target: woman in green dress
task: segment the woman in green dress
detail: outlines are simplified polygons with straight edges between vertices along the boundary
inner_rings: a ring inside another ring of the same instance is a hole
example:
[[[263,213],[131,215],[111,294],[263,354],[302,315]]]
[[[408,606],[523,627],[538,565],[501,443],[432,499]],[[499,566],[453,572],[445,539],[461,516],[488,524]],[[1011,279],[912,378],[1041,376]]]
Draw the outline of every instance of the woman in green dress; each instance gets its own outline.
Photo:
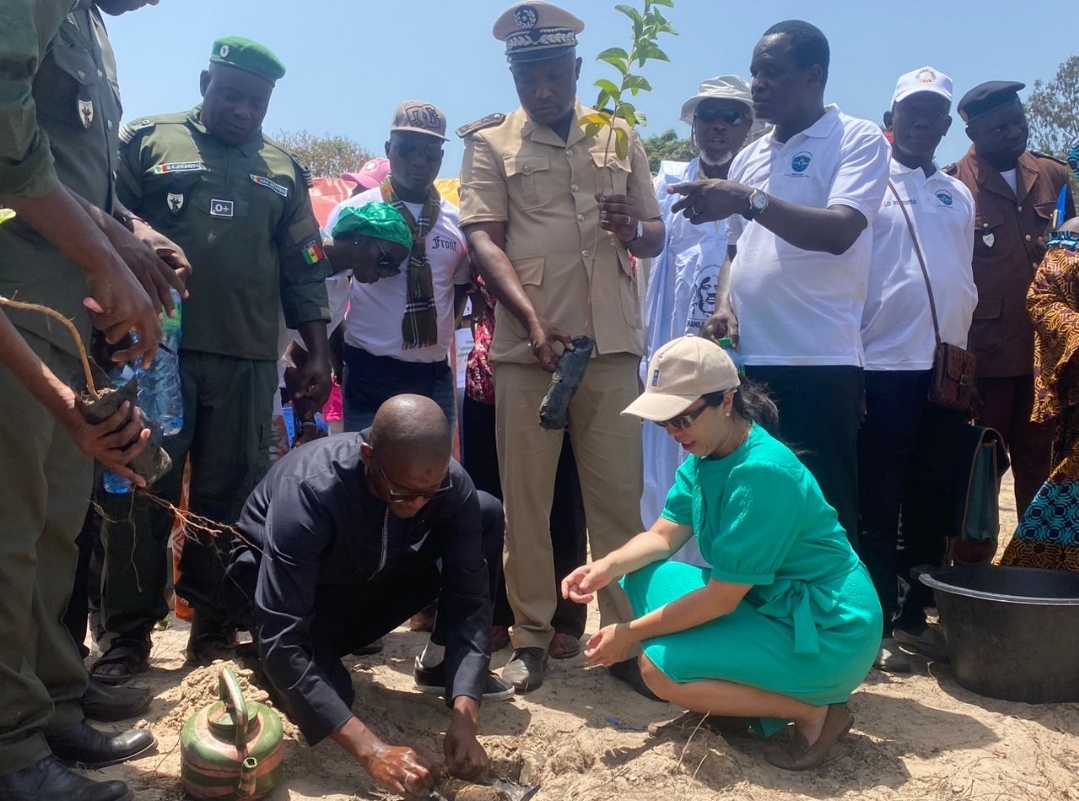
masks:
[[[641,675],[655,694],[722,725],[749,721],[762,733],[769,736],[793,721],[793,736],[769,746],[764,757],[776,766],[799,771],[816,765],[854,722],[846,701],[867,675],[878,650],[882,612],[872,584],[814,478],[791,451],[768,434],[761,423],[771,426],[777,419],[775,405],[754,386],[742,383],[732,362],[716,343],[689,335],[663,346],[650,361],[645,392],[624,411],[659,424],[691,455],[679,470],[659,521],[618,550],[571,573],[561,585],[564,596],[585,604],[608,583],[621,578],[636,619],[603,628],[587,642],[585,657],[606,667],[627,658],[641,644]],[[693,535],[711,568],[701,568],[668,559]]]

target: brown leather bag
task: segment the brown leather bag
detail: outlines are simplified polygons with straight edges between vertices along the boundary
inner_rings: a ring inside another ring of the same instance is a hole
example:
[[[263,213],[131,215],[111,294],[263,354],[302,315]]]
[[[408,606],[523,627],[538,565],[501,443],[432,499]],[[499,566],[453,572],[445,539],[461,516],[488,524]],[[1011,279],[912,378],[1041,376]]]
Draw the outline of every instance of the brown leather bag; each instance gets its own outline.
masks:
[[[927,289],[936,343],[932,372],[932,379],[927,398],[933,403],[942,407],[971,414],[975,396],[976,366],[976,355],[955,345],[942,342],[931,284],[927,269],[910,216],[893,184],[889,180],[889,187],[905,219],[923,275]]]

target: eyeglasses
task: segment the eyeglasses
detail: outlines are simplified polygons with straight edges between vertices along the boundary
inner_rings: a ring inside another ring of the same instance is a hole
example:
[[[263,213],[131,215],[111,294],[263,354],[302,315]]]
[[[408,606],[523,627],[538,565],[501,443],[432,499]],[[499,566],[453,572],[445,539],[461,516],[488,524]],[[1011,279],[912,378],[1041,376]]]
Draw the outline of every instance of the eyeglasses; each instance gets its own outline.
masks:
[[[712,124],[721,120],[728,125],[736,125],[748,117],[746,112],[738,110],[732,110],[710,107],[700,108],[695,112],[695,117],[705,124]]]
[[[421,499],[431,501],[444,495],[453,488],[452,481],[447,474],[445,485],[433,490],[425,492],[399,492],[390,487],[390,481],[376,452],[374,452],[374,460],[385,484],[387,492],[392,502],[403,503],[409,503]]]
[[[378,239],[374,239],[375,243],[379,251],[380,255],[377,264],[378,270],[383,277],[392,277],[400,274],[401,270],[397,261],[385,251]]]
[[[658,426],[664,429],[671,427],[678,429],[685,429],[691,426],[698,417],[707,409],[709,404],[705,402],[694,411],[688,412],[665,421],[652,421]]]
[[[428,163],[436,163],[443,158],[443,150],[441,145],[436,143],[424,144],[420,144],[413,142],[394,142],[394,146],[401,157],[406,160],[410,160],[419,155]]]

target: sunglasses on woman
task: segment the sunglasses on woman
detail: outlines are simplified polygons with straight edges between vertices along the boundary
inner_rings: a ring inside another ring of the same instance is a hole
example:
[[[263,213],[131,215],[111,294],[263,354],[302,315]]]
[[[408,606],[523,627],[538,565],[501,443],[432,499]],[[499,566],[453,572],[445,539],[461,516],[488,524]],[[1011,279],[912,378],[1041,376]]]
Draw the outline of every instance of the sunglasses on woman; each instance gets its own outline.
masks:
[[[398,263],[384,250],[379,239],[374,239],[375,243],[380,253],[380,257],[377,262],[377,267],[380,273],[385,277],[392,277],[400,274],[401,270]]]
[[[665,421],[653,421],[658,426],[665,429],[669,427],[677,429],[685,429],[691,426],[695,420],[699,417],[708,406],[705,402],[695,410],[688,412]]]
[[[706,124],[712,124],[721,120],[728,125],[737,125],[748,116],[745,111],[731,110],[716,108],[705,108],[698,109],[695,115],[697,119]]]

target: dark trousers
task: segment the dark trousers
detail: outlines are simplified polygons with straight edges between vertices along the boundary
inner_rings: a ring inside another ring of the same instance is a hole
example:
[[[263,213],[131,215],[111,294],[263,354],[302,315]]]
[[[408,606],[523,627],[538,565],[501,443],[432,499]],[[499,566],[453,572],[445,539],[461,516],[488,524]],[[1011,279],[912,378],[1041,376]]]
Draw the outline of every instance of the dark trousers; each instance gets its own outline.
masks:
[[[952,535],[954,502],[953,489],[958,463],[958,436],[965,424],[964,415],[933,405],[926,399],[932,371],[865,371],[866,416],[858,438],[860,518],[859,553],[870,574],[882,606],[884,624],[883,637],[891,637],[895,615],[898,627],[916,629],[925,623],[924,608],[932,603],[931,591],[911,575],[911,569],[924,564],[939,565],[944,558],[947,536]],[[902,577],[911,584],[902,613],[898,608],[898,577]],[[903,550],[897,550],[901,519],[903,536]]]
[[[194,351],[181,351],[180,362],[185,424],[177,435],[165,439],[164,446],[172,460],[172,469],[153,486],[152,492],[175,506],[180,504],[185,463],[191,461],[189,511],[224,526],[234,524],[247,497],[267,471],[273,400],[278,383],[276,362],[250,360]],[[102,621],[107,631],[136,636],[149,630],[168,612],[164,596],[168,571],[167,547],[174,520],[174,514],[136,493],[107,497],[102,532],[106,555],[102,589]],[[195,576],[210,586],[220,586],[231,541],[227,533],[217,537],[189,529],[179,568],[190,579]]]
[[[1032,375],[1002,378],[979,378],[977,384],[983,405],[978,416],[978,424],[998,431],[1003,438],[1011,460],[1017,516],[1021,518],[1032,500],[1047,478],[1051,468],[1051,455],[1054,427],[1030,422],[1034,392]]]
[[[550,532],[554,555],[555,574],[558,583],[573,570],[587,561],[585,515],[577,468],[569,435],[565,434],[557,470],[550,521]],[[495,437],[495,406],[466,397],[463,402],[461,422],[462,436],[462,463],[477,488],[501,499],[502,495]],[[578,639],[582,636],[586,627],[587,607],[561,598],[559,588],[559,602],[551,624],[556,631]],[[506,595],[505,581],[500,578],[494,597],[494,625],[512,625],[514,617]]]
[[[386,572],[373,580],[359,584],[322,586],[316,590],[314,615],[311,630],[313,660],[325,673],[338,695],[351,706],[355,698],[351,672],[341,663],[342,657],[367,644],[388,634],[408,621],[411,616],[435,602],[441,593],[441,578],[438,564],[440,553],[436,548],[423,547],[418,552],[408,551]],[[501,503],[489,494],[479,492],[484,556],[488,564],[489,593],[494,584],[501,581],[501,557],[504,539],[505,521]],[[242,608],[254,594],[254,587],[242,588],[243,602],[231,603],[228,589],[223,599],[227,608]],[[444,645],[447,638],[438,615],[431,637],[432,642]],[[257,633],[248,605],[246,618],[235,621]],[[272,684],[275,677],[268,676]]]
[[[455,378],[445,359],[438,362],[422,363],[406,362],[392,357],[376,356],[362,349],[347,345],[344,349],[344,382],[342,390],[345,431],[360,431],[370,426],[377,410],[387,399],[400,394],[415,394],[431,398],[438,404],[447,418],[451,431],[456,421],[456,401]]]
[[[85,645],[90,610],[100,608],[103,549],[100,536],[101,518],[92,504],[87,511],[84,523],[76,542],[79,553],[72,593],[62,620],[84,659],[89,655],[89,650]],[[96,493],[100,488],[100,476],[97,476]],[[96,641],[100,632],[95,631],[92,635]]]
[[[858,366],[748,366],[745,372],[749,379],[766,385],[779,410],[780,428],[775,434],[790,447],[816,479],[827,502],[835,509],[853,547],[857,550],[858,534],[858,466],[857,449],[858,431],[864,394],[863,370]]]

